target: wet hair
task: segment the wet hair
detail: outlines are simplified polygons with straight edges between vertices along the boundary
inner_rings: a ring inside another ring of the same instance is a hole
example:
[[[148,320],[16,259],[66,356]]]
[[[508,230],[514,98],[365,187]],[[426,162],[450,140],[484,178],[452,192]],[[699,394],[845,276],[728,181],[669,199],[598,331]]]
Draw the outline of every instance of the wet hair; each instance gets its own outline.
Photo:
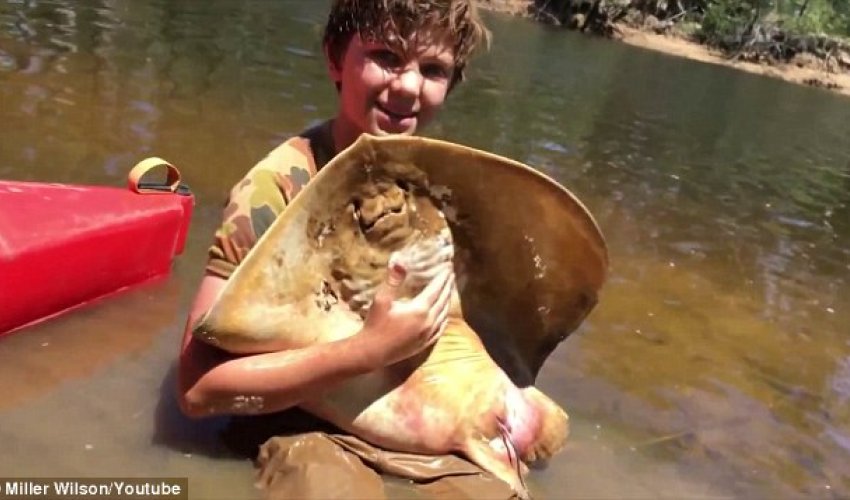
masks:
[[[332,64],[340,66],[349,42],[356,33],[366,40],[375,40],[402,47],[416,34],[426,33],[435,40],[448,39],[453,45],[455,64],[450,87],[463,80],[464,70],[473,52],[480,47],[489,45],[490,34],[478,14],[474,0],[334,0],[324,32],[323,41]]]

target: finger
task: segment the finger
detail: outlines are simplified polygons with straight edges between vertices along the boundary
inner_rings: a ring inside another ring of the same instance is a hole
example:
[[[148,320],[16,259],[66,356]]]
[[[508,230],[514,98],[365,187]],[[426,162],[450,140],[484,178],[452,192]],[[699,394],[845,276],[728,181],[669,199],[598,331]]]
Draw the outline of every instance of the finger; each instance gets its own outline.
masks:
[[[447,259],[454,253],[452,244],[444,244],[431,241],[429,242],[421,242],[405,249],[400,252],[405,256],[408,263],[427,262],[434,262]]]
[[[450,311],[451,295],[453,288],[451,285],[451,279],[447,283],[441,291],[441,293],[429,312],[428,316],[428,320],[432,326],[432,333],[446,321]]]
[[[438,329],[444,329],[448,322],[448,317],[450,309],[447,307],[442,309],[439,314],[437,320]]]
[[[441,303],[443,300],[442,294],[433,305],[427,314],[426,321],[432,331],[435,327],[439,325],[440,321],[446,317],[448,313],[448,303]]]
[[[445,332],[449,323],[447,316],[443,318],[443,320],[438,322],[435,326],[428,340],[427,345],[432,345],[438,341],[442,336]]]
[[[378,289],[374,298],[374,303],[386,306],[391,302],[396,299],[400,287],[405,280],[407,275],[407,270],[396,258],[394,253],[390,258],[388,265],[388,271],[383,283]]]
[[[391,258],[388,267],[388,271],[385,282],[389,286],[393,288],[398,288],[403,283],[408,271],[398,260]]]
[[[437,264],[419,269],[413,268],[408,268],[408,276],[420,283],[424,283],[433,279],[443,270],[446,265],[450,265],[450,263],[437,263]]]
[[[437,300],[446,284],[450,279],[452,272],[451,266],[447,264],[441,264],[442,268],[435,278],[430,281],[414,300],[423,305],[426,309],[430,310],[435,301]]]
[[[453,271],[445,282],[444,282],[439,294],[432,307],[437,311],[448,310],[451,300],[452,293],[454,289],[454,274]]]
[[[418,273],[424,272],[440,264],[451,261],[454,253],[453,248],[449,246],[440,249],[434,252],[429,252],[423,256],[410,259],[409,264],[409,269]]]

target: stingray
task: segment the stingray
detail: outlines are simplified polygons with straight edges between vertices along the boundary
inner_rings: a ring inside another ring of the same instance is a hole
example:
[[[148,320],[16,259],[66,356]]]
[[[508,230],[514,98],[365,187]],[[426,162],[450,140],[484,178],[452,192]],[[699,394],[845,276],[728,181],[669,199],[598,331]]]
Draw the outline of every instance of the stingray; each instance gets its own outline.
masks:
[[[591,214],[577,198],[552,179],[517,161],[452,143],[417,137],[377,137],[365,135],[327,164],[268,229],[237,269],[194,331],[195,337],[233,353],[256,353],[298,348],[356,335],[392,258],[411,270],[403,284],[406,298],[416,295],[429,280],[427,263],[450,258],[457,278],[446,330],[436,343],[421,354],[372,373],[355,377],[301,406],[309,412],[377,446],[390,450],[426,454],[460,453],[510,485],[521,498],[528,495],[523,478],[529,467],[543,464],[563,447],[569,430],[567,412],[533,386],[537,373],[554,348],[576,329],[594,307],[607,274],[608,258],[604,239]]]

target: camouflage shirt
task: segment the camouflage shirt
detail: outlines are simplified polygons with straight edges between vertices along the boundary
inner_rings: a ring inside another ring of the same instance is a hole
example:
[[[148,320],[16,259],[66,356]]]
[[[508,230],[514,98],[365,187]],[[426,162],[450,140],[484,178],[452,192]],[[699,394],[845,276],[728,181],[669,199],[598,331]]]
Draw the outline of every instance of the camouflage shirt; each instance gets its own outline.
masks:
[[[334,154],[333,142],[330,127],[330,120],[307,130],[301,134],[288,140],[273,150],[247,173],[244,178],[233,187],[225,207],[222,224],[215,234],[215,240],[209,251],[207,273],[224,278],[228,278],[258,240],[301,189]]]

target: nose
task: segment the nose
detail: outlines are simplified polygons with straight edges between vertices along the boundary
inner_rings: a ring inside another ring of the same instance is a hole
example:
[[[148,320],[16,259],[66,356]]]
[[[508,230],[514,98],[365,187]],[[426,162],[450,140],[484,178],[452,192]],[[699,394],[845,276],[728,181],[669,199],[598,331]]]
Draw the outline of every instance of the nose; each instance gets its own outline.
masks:
[[[418,66],[404,68],[398,71],[394,77],[390,88],[395,92],[409,96],[416,97],[420,94],[424,78],[419,70]]]

